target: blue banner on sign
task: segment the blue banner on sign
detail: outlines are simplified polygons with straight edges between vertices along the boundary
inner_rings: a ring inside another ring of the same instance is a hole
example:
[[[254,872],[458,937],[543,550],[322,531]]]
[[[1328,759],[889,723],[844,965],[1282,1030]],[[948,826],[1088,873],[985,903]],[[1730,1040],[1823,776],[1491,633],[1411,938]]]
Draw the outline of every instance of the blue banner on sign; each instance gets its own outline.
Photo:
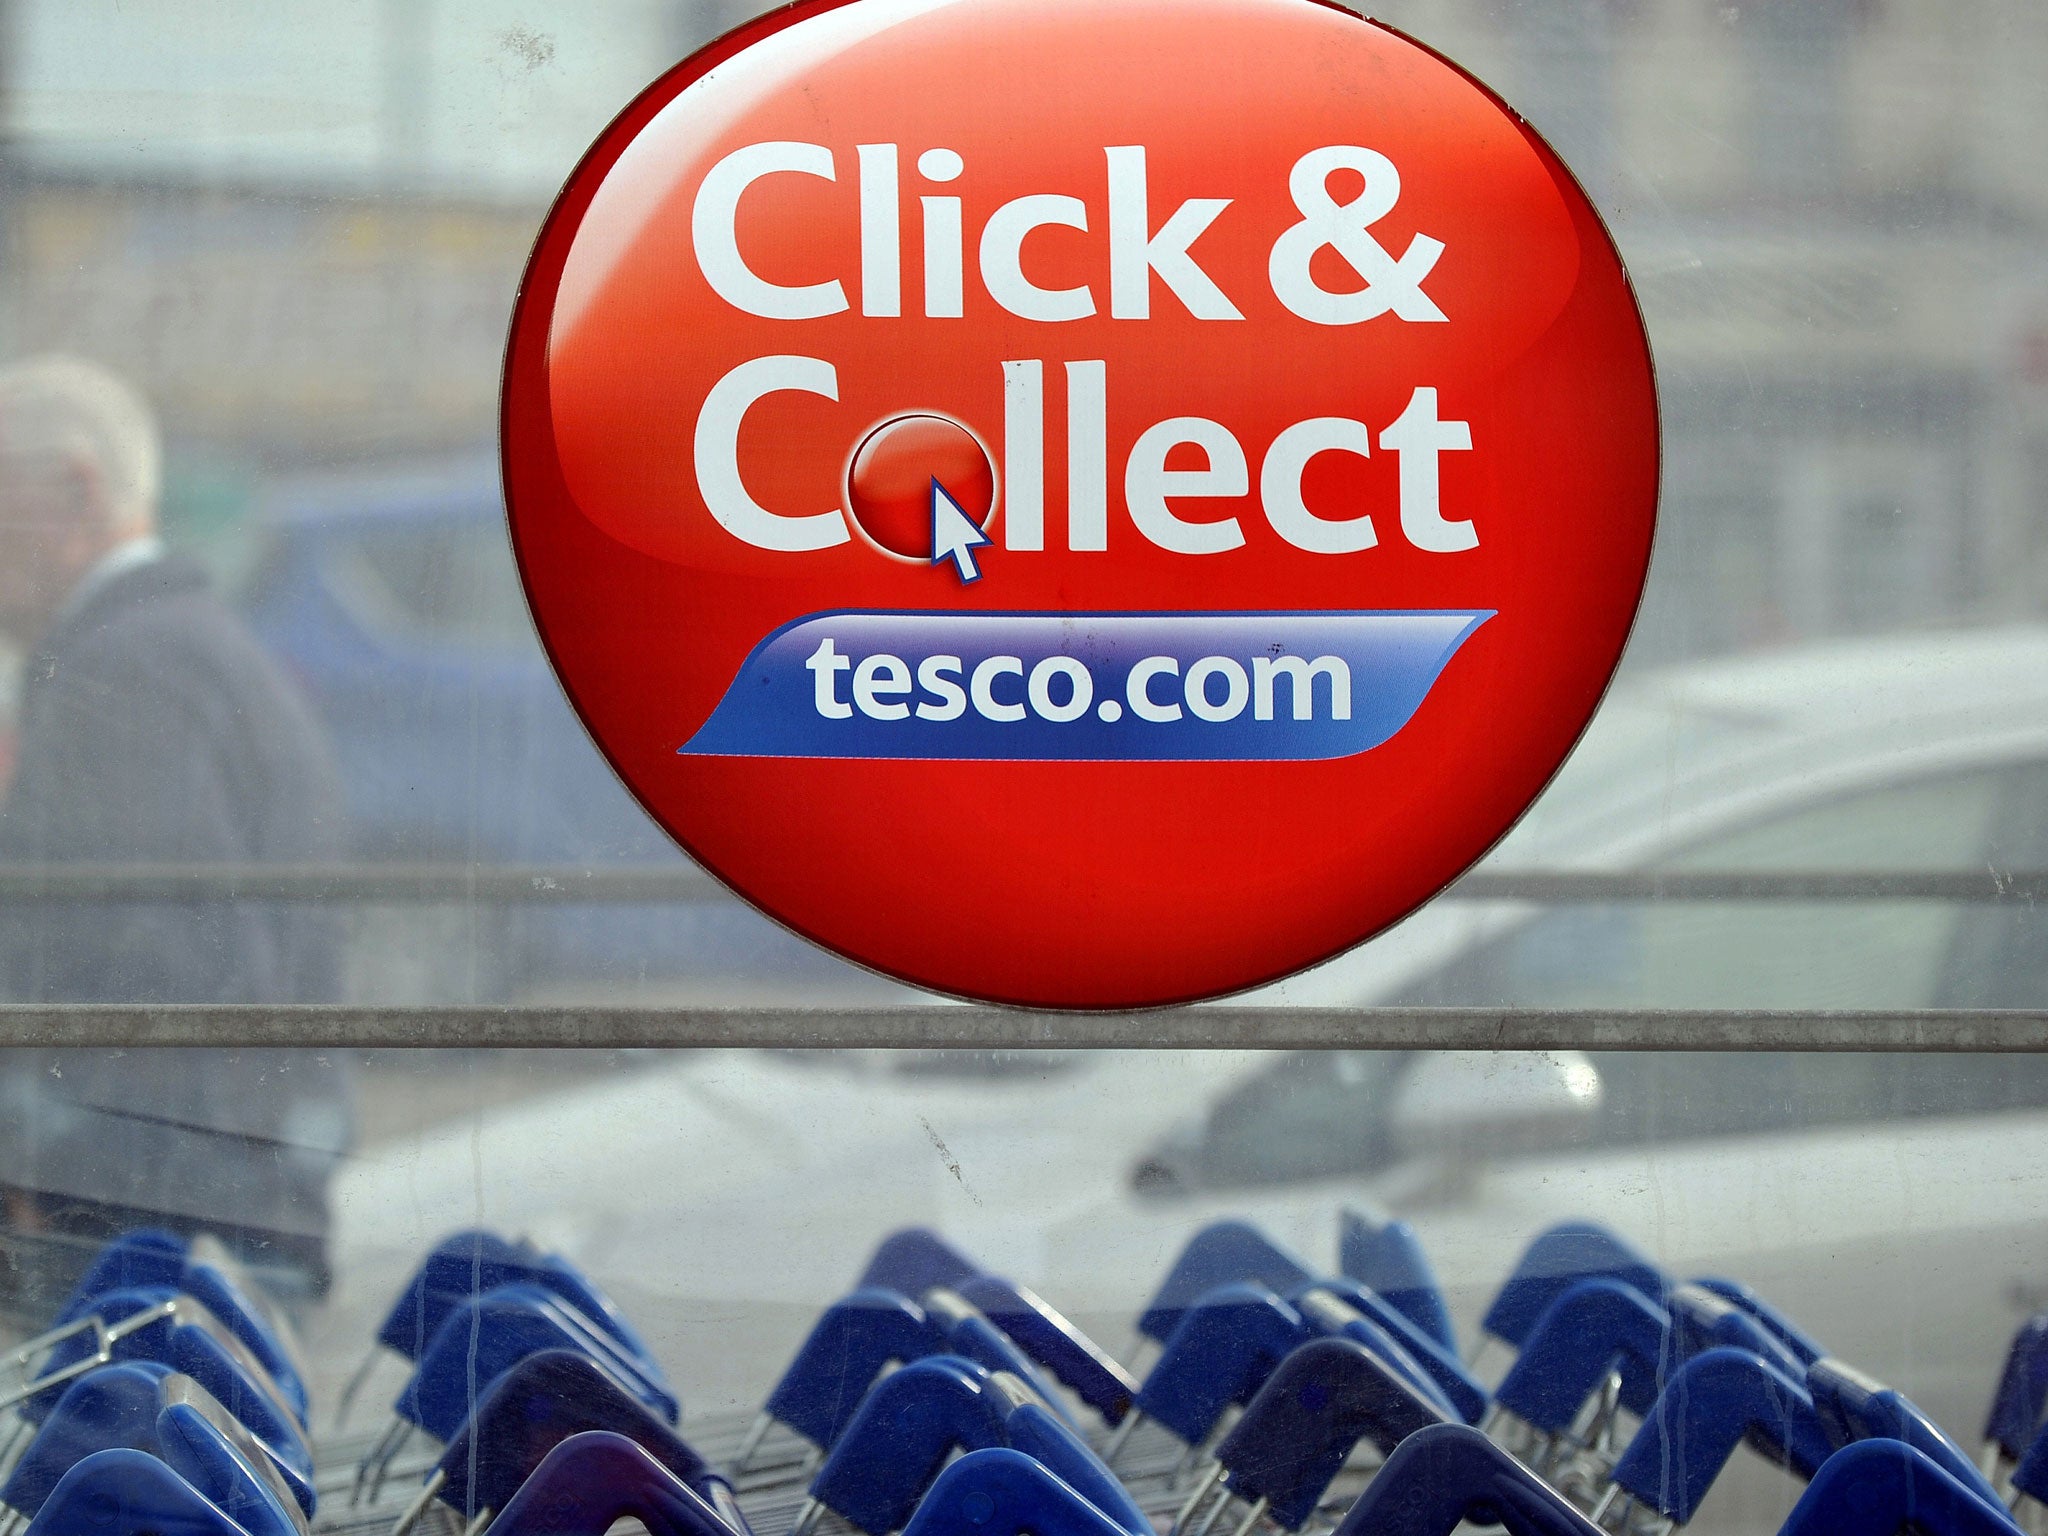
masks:
[[[1135,614],[848,611],[810,615],[776,630],[754,649],[705,725],[678,750],[687,754],[866,759],[1151,761],[1306,760],[1350,756],[1378,746],[1406,725],[1452,656],[1493,611],[1356,611]]]

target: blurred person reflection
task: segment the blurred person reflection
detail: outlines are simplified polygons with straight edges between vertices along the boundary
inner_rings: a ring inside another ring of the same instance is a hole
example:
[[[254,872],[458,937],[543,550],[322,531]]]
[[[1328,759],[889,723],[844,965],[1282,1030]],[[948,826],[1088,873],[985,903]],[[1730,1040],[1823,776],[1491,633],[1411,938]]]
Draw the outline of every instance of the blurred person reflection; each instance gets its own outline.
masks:
[[[0,368],[0,627],[24,653],[14,770],[0,809],[0,867],[73,863],[195,864],[333,860],[342,849],[340,793],[330,751],[309,709],[191,561],[166,551],[157,536],[161,444],[150,408],[120,378],[82,361],[47,356]],[[141,1223],[218,1234],[253,1264],[306,1291],[325,1289],[326,1181],[351,1132],[346,1063],[315,1051],[19,1050],[0,1051],[0,1299],[20,1314],[47,1305],[103,1237]],[[17,1003],[215,1004],[320,1001],[334,997],[340,965],[338,928],[316,904],[226,900],[58,902],[15,898],[0,903],[0,998]]]

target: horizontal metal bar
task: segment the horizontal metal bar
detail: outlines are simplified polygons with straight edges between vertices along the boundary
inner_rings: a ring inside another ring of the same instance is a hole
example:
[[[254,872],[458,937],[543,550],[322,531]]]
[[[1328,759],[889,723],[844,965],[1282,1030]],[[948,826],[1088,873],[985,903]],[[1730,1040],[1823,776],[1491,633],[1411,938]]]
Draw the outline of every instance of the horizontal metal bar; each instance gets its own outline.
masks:
[[[1295,1008],[1219,1005],[1126,1014],[1048,1013],[937,1003],[858,1009],[647,1007],[447,1007],[423,1009],[333,1006],[0,1006],[0,1044],[23,1046],[599,1047],[953,1048],[1010,1049],[1127,1047],[1284,1048],[1629,1049],[1725,1051],[2048,1051],[2048,1010],[1797,1011]]]
[[[2048,899],[2048,871],[1975,871],[1797,871],[1627,870],[1478,871],[1453,884],[1444,894],[1448,899],[1525,901],[1550,904],[1669,900],[1684,901],[1856,901],[1901,900],[1976,903],[2033,903]]]
[[[694,865],[596,868],[364,863],[340,865],[232,865],[82,864],[0,867],[0,901],[95,903],[118,901],[282,900],[366,904],[434,902],[492,904],[607,902],[686,902],[731,899],[723,886]],[[1976,903],[2032,903],[2048,900],[2048,871],[1605,870],[1480,870],[1447,888],[1442,899],[1572,904],[1636,901],[1926,901]]]
[[[0,900],[90,903],[126,901],[277,900],[372,904],[377,903],[677,902],[731,899],[725,888],[700,869],[689,865],[597,868],[367,862],[335,865],[249,864],[76,864],[0,867]]]

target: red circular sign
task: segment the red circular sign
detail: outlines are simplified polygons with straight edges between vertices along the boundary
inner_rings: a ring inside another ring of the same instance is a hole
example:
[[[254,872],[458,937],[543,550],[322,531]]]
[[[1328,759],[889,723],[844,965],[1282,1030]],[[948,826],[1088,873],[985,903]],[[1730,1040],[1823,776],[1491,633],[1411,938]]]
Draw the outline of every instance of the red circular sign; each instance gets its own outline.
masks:
[[[1658,468],[1656,403],[1646,339],[1618,257],[1591,205],[1553,153],[1481,84],[1399,34],[1312,0],[814,0],[757,20],[677,67],[626,109],[576,170],[540,235],[514,315],[504,390],[504,468],[514,545],[543,641],[582,719],[638,799],[705,867],[788,926],[876,969],[952,994],[1055,1007],[1124,1007],[1202,998],[1282,976],[1375,934],[1435,893],[1503,833],[1558,767],[1602,695],[1635,613],[1651,546]]]

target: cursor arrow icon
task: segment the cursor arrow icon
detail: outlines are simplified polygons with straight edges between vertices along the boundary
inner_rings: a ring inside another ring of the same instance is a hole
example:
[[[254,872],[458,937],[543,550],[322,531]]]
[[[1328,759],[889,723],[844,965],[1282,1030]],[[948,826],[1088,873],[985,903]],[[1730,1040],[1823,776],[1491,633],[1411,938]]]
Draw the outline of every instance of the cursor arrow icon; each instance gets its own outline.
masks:
[[[936,566],[952,559],[962,585],[980,580],[981,574],[972,552],[975,548],[989,546],[993,543],[951,496],[935,476],[931,481],[932,548],[931,564]]]

